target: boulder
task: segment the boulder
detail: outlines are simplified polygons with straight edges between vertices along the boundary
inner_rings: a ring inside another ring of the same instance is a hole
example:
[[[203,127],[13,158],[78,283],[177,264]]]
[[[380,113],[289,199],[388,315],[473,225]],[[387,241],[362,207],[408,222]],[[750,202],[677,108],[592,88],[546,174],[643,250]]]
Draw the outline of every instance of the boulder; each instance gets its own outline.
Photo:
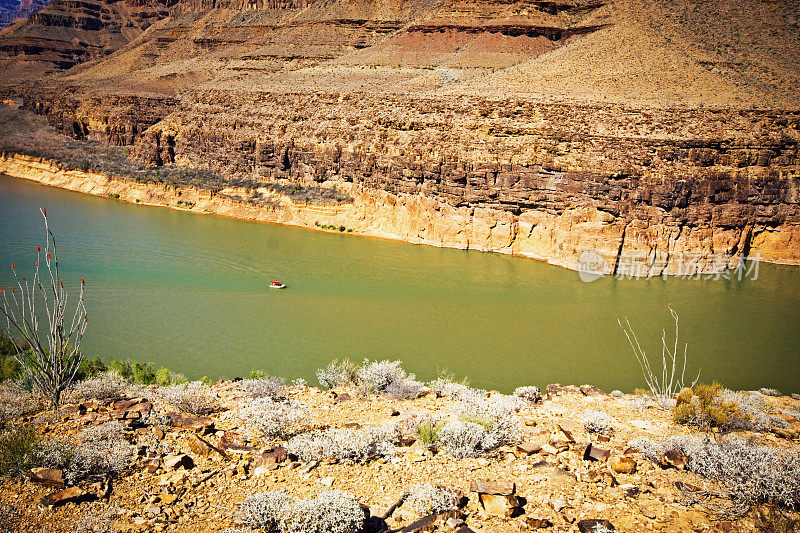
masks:
[[[61,470],[37,467],[30,470],[30,480],[39,483],[50,486],[63,487],[64,485],[63,473]]]
[[[213,445],[208,441],[197,435],[191,434],[188,439],[188,446],[192,453],[199,456],[205,456],[213,454],[216,454],[223,458],[229,457],[225,451]]]
[[[610,450],[594,446],[590,443],[585,448],[583,456],[584,460],[595,461],[604,461],[609,458],[611,453]]]
[[[479,493],[479,499],[482,507],[488,514],[497,516],[512,517],[522,514],[522,503],[517,496],[505,494],[489,494]]]
[[[591,385],[586,384],[579,387],[580,392],[585,396],[609,396],[606,392],[599,388]]]
[[[184,428],[202,434],[212,433],[214,427],[214,423],[211,417],[190,415],[185,413],[170,413],[168,416],[172,426]]]
[[[610,465],[613,471],[618,473],[631,474],[635,473],[637,465],[636,461],[632,458],[623,456],[624,457],[616,457],[610,460]]]
[[[522,443],[516,446],[515,452],[517,456],[526,456],[538,453],[542,450],[542,447],[538,445],[530,443]]]
[[[70,487],[45,496],[40,501],[41,504],[47,507],[53,508],[68,503],[79,503],[96,499],[95,495],[82,489],[79,487]]]

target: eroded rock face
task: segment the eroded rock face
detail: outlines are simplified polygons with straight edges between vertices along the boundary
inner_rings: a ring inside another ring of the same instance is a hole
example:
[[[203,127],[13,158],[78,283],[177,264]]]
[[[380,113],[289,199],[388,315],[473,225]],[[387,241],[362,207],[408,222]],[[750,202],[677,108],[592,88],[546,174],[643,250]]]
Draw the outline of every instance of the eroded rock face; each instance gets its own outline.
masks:
[[[375,230],[414,242],[528,255],[573,268],[585,250],[593,250],[605,261],[602,271],[646,275],[686,273],[676,260],[693,261],[698,272],[737,266],[739,254],[757,254],[769,261],[793,263],[800,260],[799,224],[798,135],[799,114],[750,111],[638,110],[614,106],[573,106],[509,100],[410,98],[391,96],[257,93],[246,95],[213,91],[187,96],[176,111],[148,130],[137,144],[136,156],[146,164],[203,162],[224,174],[272,180],[353,188],[365,219],[370,219]],[[634,265],[623,262],[637,253],[640,261]]]

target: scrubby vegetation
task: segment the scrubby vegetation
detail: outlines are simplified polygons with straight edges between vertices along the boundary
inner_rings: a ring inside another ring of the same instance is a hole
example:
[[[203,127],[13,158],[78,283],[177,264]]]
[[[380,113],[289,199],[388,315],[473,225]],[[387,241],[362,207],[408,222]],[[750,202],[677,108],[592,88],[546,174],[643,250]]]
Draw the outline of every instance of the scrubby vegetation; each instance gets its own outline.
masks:
[[[267,396],[251,399],[238,412],[238,417],[246,424],[256,429],[265,437],[289,437],[300,431],[302,427],[302,423],[305,419],[305,413],[298,403],[291,401],[277,401]]]
[[[313,498],[302,498],[292,497],[281,491],[266,491],[251,495],[243,502],[239,509],[245,524],[251,527],[263,529],[270,532],[282,531],[286,533],[355,533],[360,531],[365,519],[365,514],[358,502],[352,495],[341,491],[334,490],[324,492]]]
[[[665,453],[670,450],[678,451],[688,457],[688,468],[700,476],[716,480],[724,485],[733,499],[751,505],[764,502],[776,504],[794,509],[800,507],[800,453],[796,450],[784,450],[770,446],[757,444],[741,438],[729,438],[718,440],[696,437],[658,439],[640,438],[630,443],[653,462],[660,463]]]
[[[614,430],[609,417],[604,411],[591,410],[584,413],[582,420],[583,427],[586,432],[590,434],[596,434],[609,437],[613,436]]]
[[[699,383],[693,390],[685,389],[679,397],[678,402],[672,409],[673,417],[676,423],[698,427],[705,431],[716,431],[726,432],[739,429],[754,431],[764,431],[774,427],[785,427],[786,423],[783,419],[768,415],[766,411],[768,406],[761,393],[745,392],[736,392],[724,389],[720,383],[714,382],[710,384]]]
[[[21,474],[34,465],[34,455],[38,449],[40,440],[35,430],[27,425],[20,427],[13,427],[3,432],[0,432],[0,476],[13,476]]]
[[[456,509],[458,504],[459,497],[456,491],[442,486],[434,486],[429,484],[413,485],[404,504],[415,510],[419,514],[423,516],[434,513],[439,513]]]
[[[380,457],[393,454],[395,445],[394,439],[395,435],[394,428],[377,428],[328,430],[307,432],[296,436],[289,440],[286,447],[288,452],[303,461],[331,459],[361,463]]]
[[[36,462],[43,467],[63,470],[64,478],[71,484],[94,477],[103,478],[109,475],[114,475],[128,468],[129,460],[134,454],[134,450],[124,437],[124,428],[118,422],[110,422],[81,431],[75,443],[62,437],[43,442],[36,454]]]

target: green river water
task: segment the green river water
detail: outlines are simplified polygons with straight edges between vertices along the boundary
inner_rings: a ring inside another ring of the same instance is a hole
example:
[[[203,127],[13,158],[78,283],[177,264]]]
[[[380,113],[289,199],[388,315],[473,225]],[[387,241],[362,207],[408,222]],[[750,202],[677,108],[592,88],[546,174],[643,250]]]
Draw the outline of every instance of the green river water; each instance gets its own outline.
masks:
[[[630,390],[645,384],[613,312],[627,315],[651,357],[660,356],[660,326],[671,330],[667,299],[680,314],[682,340],[689,341],[687,375],[702,367],[703,380],[716,379],[733,388],[775,387],[786,392],[800,392],[800,268],[761,264],[756,278],[742,281],[669,279],[631,280],[604,278],[586,284],[575,272],[530,260],[495,254],[454,250],[245,222],[136,205],[78,194],[2,176],[0,180],[0,286],[10,286],[12,260],[20,271],[31,270],[37,244],[44,243],[39,207],[45,206],[58,240],[64,283],[75,288],[81,275],[86,278],[89,327],[83,344],[86,355],[135,359],[167,366],[190,377],[245,376],[253,367],[289,378],[303,377],[315,385],[314,370],[334,358],[402,359],[405,368],[427,381],[446,368],[477,386],[508,391],[521,384],[590,383],[608,389]],[[289,285],[285,290],[269,290],[266,285],[275,278]]]

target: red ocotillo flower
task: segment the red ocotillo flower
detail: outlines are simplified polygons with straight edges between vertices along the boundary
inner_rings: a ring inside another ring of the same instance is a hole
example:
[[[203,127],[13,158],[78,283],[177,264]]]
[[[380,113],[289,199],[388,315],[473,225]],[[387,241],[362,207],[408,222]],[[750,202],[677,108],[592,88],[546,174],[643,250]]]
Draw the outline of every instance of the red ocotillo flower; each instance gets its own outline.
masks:
[[[60,279],[60,285],[62,289],[63,287],[63,279],[64,278]]]
[[[0,294],[3,294],[5,291],[6,290],[0,289]]]
[[[42,210],[44,216],[46,216],[46,207],[43,207]]]
[[[85,278],[81,277],[81,283],[84,284],[85,282],[84,283],[84,279]]]
[[[37,245],[37,252],[40,252],[40,246]]]
[[[26,278],[23,276],[21,276],[21,279],[24,281],[26,281]]]
[[[11,265],[12,270],[16,269],[15,268],[15,266],[13,262]]]

